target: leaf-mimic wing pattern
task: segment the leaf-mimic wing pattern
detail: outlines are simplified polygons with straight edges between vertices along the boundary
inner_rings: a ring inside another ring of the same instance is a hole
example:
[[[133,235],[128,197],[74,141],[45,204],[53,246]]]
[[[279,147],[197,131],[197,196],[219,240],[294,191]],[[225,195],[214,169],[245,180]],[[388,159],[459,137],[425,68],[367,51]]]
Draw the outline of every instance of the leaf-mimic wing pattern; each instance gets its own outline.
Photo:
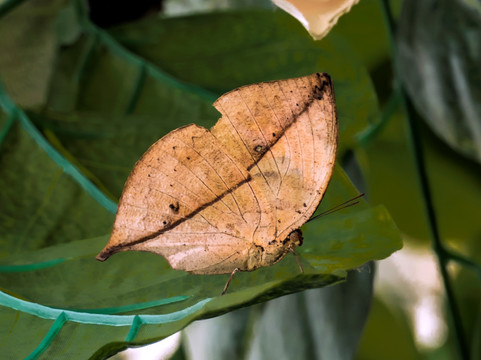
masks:
[[[306,77],[262,83],[241,87],[223,95],[213,104],[223,116],[211,130],[191,125],[172,131],[154,144],[137,163],[127,181],[121,198],[111,238],[97,258],[102,261],[118,251],[132,250],[149,251],[165,256],[173,268],[201,274],[231,273],[233,269],[250,270],[277,262],[294,244],[287,244],[289,234],[306,222],[318,206],[332,173],[337,147],[337,121],[333,89],[330,77],[326,74],[314,74]]]

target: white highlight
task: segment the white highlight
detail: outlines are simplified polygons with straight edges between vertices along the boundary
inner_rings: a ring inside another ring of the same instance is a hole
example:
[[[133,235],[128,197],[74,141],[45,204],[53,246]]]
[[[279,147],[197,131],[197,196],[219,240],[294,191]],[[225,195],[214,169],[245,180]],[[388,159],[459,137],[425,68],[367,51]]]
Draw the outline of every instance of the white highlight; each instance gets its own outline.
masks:
[[[376,279],[376,290],[378,294],[387,304],[392,303],[401,304],[411,322],[417,347],[421,350],[429,350],[438,348],[444,343],[447,337],[447,326],[445,322],[443,312],[444,290],[435,256],[431,250],[427,248],[411,247],[406,242],[404,248],[385,260],[378,262],[379,268]]]
[[[135,348],[130,348],[110,358],[112,360],[168,360],[175,352],[179,346],[181,337],[180,332],[178,332],[160,341],[143,347]]]

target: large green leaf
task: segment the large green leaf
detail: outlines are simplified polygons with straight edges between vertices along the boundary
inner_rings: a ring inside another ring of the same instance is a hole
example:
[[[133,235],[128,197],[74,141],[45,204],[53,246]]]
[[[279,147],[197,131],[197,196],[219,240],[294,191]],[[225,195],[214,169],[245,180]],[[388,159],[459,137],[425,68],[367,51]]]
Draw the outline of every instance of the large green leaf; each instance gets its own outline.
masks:
[[[55,19],[59,11],[64,7],[66,0],[32,0],[19,5],[15,8],[13,4],[21,1],[8,1],[0,7],[0,47],[1,51],[0,62],[0,75],[11,96],[15,101],[23,106],[33,106],[43,104],[46,99],[49,79],[53,70],[53,61],[56,50],[56,36]],[[7,8],[10,9],[10,2],[14,10],[7,12]]]
[[[218,296],[227,278],[223,275],[201,276],[172,270],[161,257],[143,253],[121,253],[101,264],[93,258],[107,241],[115,207],[111,200],[120,194],[123,182],[134,162],[148,146],[171,129],[192,122],[206,126],[216,122],[218,115],[210,104],[215,97],[198,85],[188,85],[165,73],[159,67],[126,50],[107,34],[93,27],[80,15],[83,34],[74,43],[65,43],[59,52],[45,107],[25,113],[12,102],[7,93],[0,89],[1,123],[2,203],[10,204],[0,210],[2,244],[3,248],[0,279],[2,309],[1,352],[8,358],[23,358],[30,354],[32,358],[102,358],[129,345],[149,343],[177,331],[195,319],[215,316],[234,309],[312,287],[318,287],[343,281],[347,271],[374,259],[384,258],[401,246],[397,229],[383,207],[369,207],[366,203],[308,224],[303,228],[306,243],[299,251],[305,270],[302,275],[293,257],[289,257],[274,266],[236,275],[226,296]],[[340,144],[346,148],[352,143],[354,134],[368,126],[366,118],[374,116],[377,108],[370,84],[362,69],[353,62],[352,78],[346,77],[337,92],[345,107],[349,106],[348,99],[358,105],[365,96],[368,105],[341,118],[343,133]],[[358,193],[338,166],[322,204],[323,209],[340,203]],[[192,33],[215,25],[213,18],[204,16],[178,20]],[[301,61],[292,62],[269,72],[271,78],[295,76]],[[344,46],[332,44],[312,55],[325,54],[339,60],[346,55]],[[275,15],[263,12],[264,30],[268,32],[279,20],[278,27],[288,26]],[[269,40],[258,47],[272,57],[259,57],[260,64],[276,57]],[[277,54],[282,54],[300,39],[293,37],[276,45]],[[249,14],[242,13],[237,32],[249,32]],[[239,74],[238,83],[247,83],[253,79],[247,72]],[[317,71],[307,59],[305,71]],[[203,37],[205,49],[214,40]],[[228,51],[217,55],[219,59],[230,56]],[[308,51],[307,40],[305,45],[298,54]],[[364,85],[357,87],[357,74]],[[221,21],[234,15],[219,15]],[[42,134],[32,125],[32,121],[41,129]],[[72,16],[68,10],[62,16]],[[353,89],[347,84],[353,80]]]
[[[407,0],[404,5],[399,25],[399,62],[403,83],[416,107],[436,134],[457,151],[481,163],[481,91],[479,87],[481,80],[479,61],[481,57],[481,11],[478,3],[461,0],[429,0],[425,1]]]
[[[0,155],[0,201],[1,205],[0,216],[1,239],[0,246],[0,259],[27,251],[37,250],[76,239],[81,239],[109,231],[113,219],[114,203],[102,194],[74,167],[59,155],[34,127],[23,112],[17,111],[0,93],[0,104],[11,111],[2,115],[2,141]],[[106,207],[101,206],[92,196],[96,196]],[[77,175],[76,181],[69,175]]]

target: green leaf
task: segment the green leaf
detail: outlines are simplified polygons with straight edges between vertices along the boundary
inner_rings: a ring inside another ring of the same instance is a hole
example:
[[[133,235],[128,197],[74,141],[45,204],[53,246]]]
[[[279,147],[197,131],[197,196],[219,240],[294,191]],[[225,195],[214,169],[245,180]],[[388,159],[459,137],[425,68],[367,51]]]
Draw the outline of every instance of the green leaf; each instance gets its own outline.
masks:
[[[0,227],[1,231],[0,258],[53,246],[74,239],[81,239],[109,231],[114,216],[92,198],[65,170],[61,163],[56,162],[42,147],[46,142],[39,144],[31,135],[40,136],[26,118],[11,113],[12,122],[4,125],[5,134],[0,153],[0,165],[2,176],[0,176]]]
[[[386,34],[381,11],[377,2],[373,1],[361,1],[348,12],[341,17],[332,32],[342,35],[353,49],[356,54],[369,69],[373,68],[389,57],[389,46],[388,39]]]
[[[0,47],[1,51],[0,62],[0,76],[14,101],[23,106],[29,107],[43,104],[46,100],[47,91],[49,79],[52,73],[53,62],[55,58],[56,46],[56,37],[55,20],[58,13],[66,4],[66,0],[49,0],[45,1],[12,2],[0,3]],[[9,10],[11,5],[14,9],[2,16],[3,8]]]
[[[399,22],[399,64],[404,85],[417,109],[437,135],[457,151],[481,163],[481,92],[479,86],[481,82],[481,73],[479,69],[479,60],[481,56],[481,12],[478,5],[469,5],[467,1],[457,0],[441,0],[421,1],[410,0],[405,2]]]
[[[87,177],[106,193],[119,198],[125,180],[136,161],[149,146],[168,132],[178,127],[192,123],[209,127],[214,124],[219,113],[210,105],[215,100],[215,96],[200,88],[185,85],[126,51],[101,31],[91,30],[78,41],[61,52],[53,78],[48,104],[42,111],[29,113],[37,126],[41,128],[62,154],[79,167]]]

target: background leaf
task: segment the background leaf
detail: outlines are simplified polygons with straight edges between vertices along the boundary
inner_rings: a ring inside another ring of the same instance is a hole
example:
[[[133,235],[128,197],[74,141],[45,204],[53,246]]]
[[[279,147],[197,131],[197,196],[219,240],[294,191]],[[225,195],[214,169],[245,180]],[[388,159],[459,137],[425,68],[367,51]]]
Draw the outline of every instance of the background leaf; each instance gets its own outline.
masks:
[[[10,95],[17,104],[24,106],[31,106],[40,105],[45,103],[49,79],[53,70],[52,65],[56,50],[56,34],[55,19],[59,11],[65,4],[66,0],[36,0],[25,2],[4,15],[0,23],[0,47],[2,51],[0,58],[0,75]]]
[[[416,1],[409,0],[404,2],[404,7],[399,23],[399,61],[400,69],[403,73],[403,82],[418,112],[423,116],[434,132],[455,149],[465,155],[480,162],[481,158],[481,91],[479,87],[481,76],[479,69],[479,60],[481,56],[481,43],[479,39],[481,35],[481,12],[478,6],[469,4],[464,0]]]
[[[89,237],[109,231],[114,216],[92,198],[82,187],[67,174],[61,164],[55,162],[39,144],[33,139],[32,135],[40,136],[28,121],[28,119],[20,119],[13,114],[8,118],[3,115],[3,129],[8,132],[3,140],[0,156],[0,188],[0,201],[3,205],[0,214],[0,226],[2,230],[2,242],[0,242],[0,258],[55,245],[71,240]]]

